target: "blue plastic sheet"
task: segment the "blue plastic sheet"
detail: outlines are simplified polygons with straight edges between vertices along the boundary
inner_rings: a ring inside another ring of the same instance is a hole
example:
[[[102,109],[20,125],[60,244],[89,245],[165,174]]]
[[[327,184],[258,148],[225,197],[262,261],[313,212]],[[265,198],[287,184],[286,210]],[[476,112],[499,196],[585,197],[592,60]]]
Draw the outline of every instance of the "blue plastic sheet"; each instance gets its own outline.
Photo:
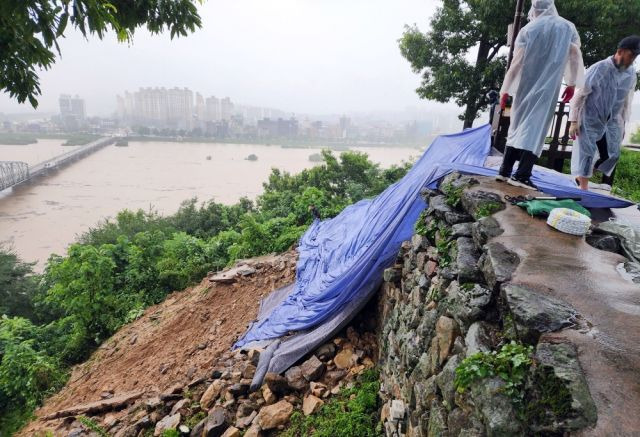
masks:
[[[417,218],[426,205],[420,196],[421,188],[428,187],[435,188],[442,178],[453,171],[488,176],[497,175],[496,170],[483,167],[490,150],[490,126],[486,125],[457,134],[438,137],[403,179],[391,186],[374,199],[361,201],[347,208],[334,219],[314,222],[300,241],[296,282],[290,292],[268,306],[268,311],[263,311],[233,348],[248,348],[256,345],[267,346],[270,340],[284,337],[294,332],[300,333],[283,341],[269,352],[270,363],[261,362],[262,367],[268,366],[268,371],[281,372],[342,327],[359,311],[381,283],[383,270],[392,265],[402,243],[411,238]],[[583,196],[582,205],[588,207],[616,208],[630,206],[629,202],[594,193],[587,193],[572,186],[571,180],[558,174],[535,170],[532,180],[548,194],[560,196]]]

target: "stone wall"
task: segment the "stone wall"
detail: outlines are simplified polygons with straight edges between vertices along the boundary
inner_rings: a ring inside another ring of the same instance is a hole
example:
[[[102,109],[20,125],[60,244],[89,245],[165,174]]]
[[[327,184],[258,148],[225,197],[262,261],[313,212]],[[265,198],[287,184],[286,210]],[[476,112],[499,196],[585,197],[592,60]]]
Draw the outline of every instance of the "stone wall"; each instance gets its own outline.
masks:
[[[561,301],[509,282],[520,261],[517,254],[510,252],[502,245],[491,240],[502,233],[499,224],[491,215],[505,208],[500,195],[482,190],[475,179],[454,174],[443,180],[439,191],[424,191],[423,195],[430,206],[420,218],[412,240],[403,244],[394,266],[386,271],[379,298],[380,325],[379,329],[382,411],[381,416],[387,436],[470,436],[559,435],[596,424],[597,413],[577,358],[576,348],[569,344],[540,340],[541,334],[562,329],[576,323],[576,312]],[[502,350],[504,345],[531,346],[524,379],[515,388],[508,376],[493,374],[478,378],[463,390],[456,387],[456,371],[467,357],[487,357]]]

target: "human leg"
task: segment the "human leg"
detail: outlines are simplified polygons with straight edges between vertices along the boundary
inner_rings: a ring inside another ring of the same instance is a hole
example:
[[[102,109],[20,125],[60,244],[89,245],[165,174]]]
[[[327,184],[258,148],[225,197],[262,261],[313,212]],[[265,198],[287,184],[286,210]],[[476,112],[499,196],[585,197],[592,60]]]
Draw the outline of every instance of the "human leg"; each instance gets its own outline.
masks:
[[[498,179],[503,181],[507,179],[511,176],[515,162],[519,160],[521,156],[523,151],[510,146],[505,147],[505,151],[502,164],[499,171],[499,175]]]

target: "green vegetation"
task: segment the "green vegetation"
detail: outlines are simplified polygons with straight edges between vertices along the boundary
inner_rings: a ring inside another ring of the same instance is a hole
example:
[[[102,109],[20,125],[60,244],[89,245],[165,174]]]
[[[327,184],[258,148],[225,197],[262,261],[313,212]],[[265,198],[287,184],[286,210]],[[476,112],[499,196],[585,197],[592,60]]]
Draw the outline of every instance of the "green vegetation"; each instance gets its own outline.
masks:
[[[168,2],[149,2],[139,3],[123,0],[98,1],[94,0],[26,0],[0,2],[0,39],[4,51],[13,55],[0,57],[0,88],[21,103],[28,101],[34,108],[38,106],[37,96],[41,95],[39,80],[39,71],[49,69],[55,62],[56,53],[61,54],[58,40],[72,27],[86,37],[92,35],[102,39],[109,31],[113,31],[121,42],[131,42],[135,30],[143,26],[153,35],[168,30],[171,37],[184,36],[200,27],[201,23],[195,0],[179,0]]]
[[[572,412],[572,396],[565,382],[556,376],[552,368],[541,366],[534,372],[533,379],[526,401],[522,415],[525,417],[526,423],[551,424],[567,417]]]
[[[437,253],[438,253],[438,263],[440,267],[446,267],[450,265],[453,260],[452,257],[452,253],[456,248],[456,241],[451,239],[452,230],[445,225],[442,225],[438,227],[437,233],[435,237]]]
[[[626,198],[634,202],[640,202],[640,152],[622,149],[620,160],[617,165],[612,191],[613,194]]]
[[[502,209],[502,205],[498,202],[486,202],[479,207],[476,212],[476,218],[478,219],[482,218],[487,217]]]
[[[440,189],[446,194],[446,204],[452,208],[456,208],[460,205],[462,194],[467,186],[454,187],[452,184],[447,184]]]
[[[420,215],[417,221],[416,221],[414,229],[416,234],[423,236],[428,236],[428,226],[426,220],[428,216],[426,208]]]
[[[631,137],[630,142],[634,144],[640,144],[640,128],[638,128],[635,133],[633,133]]]
[[[180,437],[181,434],[175,429],[166,429],[168,430],[164,430],[162,434],[162,437]]]
[[[368,370],[357,380],[354,387],[350,389],[343,389],[338,396],[332,398],[326,402],[316,414],[306,417],[300,412],[295,412],[291,418],[291,423],[288,429],[279,435],[283,437],[302,437],[312,435],[316,437],[375,437],[383,435],[378,414],[379,404],[378,393],[379,389],[378,372],[373,370]]]
[[[442,102],[453,100],[466,111],[459,118],[464,121],[464,127],[470,127],[479,114],[488,108],[488,102],[486,95],[489,90],[499,90],[505,73],[506,56],[499,54],[501,48],[507,44],[506,28],[513,22],[516,0],[463,0],[459,1],[443,1],[430,20],[429,30],[423,34],[416,26],[407,27],[399,43],[401,54],[408,60],[413,71],[422,75],[422,82],[416,93],[422,98]],[[574,23],[581,37],[583,54],[587,66],[612,55],[618,43],[623,37],[636,33],[636,17],[640,15],[640,2],[621,2],[613,0],[564,0],[556,3],[560,15]],[[524,2],[527,8],[530,2]]]
[[[221,269],[239,259],[287,250],[298,240],[312,221],[307,205],[314,203],[324,218],[335,216],[345,207],[364,198],[374,196],[406,174],[409,165],[382,170],[361,153],[349,152],[337,157],[325,150],[323,164],[294,175],[274,169],[256,202],[243,199],[231,206],[210,202],[199,204],[195,198],[184,202],[176,214],[165,218],[152,211],[121,211],[115,219],[103,222],[80,237],[79,241],[69,247],[66,256],[51,255],[42,275],[34,275],[29,264],[23,263],[11,253],[0,251],[0,303],[3,315],[0,321],[0,435],[7,435],[19,428],[43,398],[61,387],[70,366],[86,359],[92,351],[124,324],[140,316],[146,307],[160,302],[172,291],[182,289],[201,280],[207,271]]]
[[[87,428],[97,434],[98,436],[103,437],[108,437],[108,433],[92,419],[85,416],[79,416],[77,419]]]
[[[499,352],[484,353],[480,352],[465,359],[456,370],[455,386],[460,394],[477,381],[489,377],[499,377],[505,382],[504,393],[509,396],[516,406],[522,406],[525,392],[525,385],[532,362],[531,356],[533,352],[533,346],[525,346],[512,341],[501,348]]]

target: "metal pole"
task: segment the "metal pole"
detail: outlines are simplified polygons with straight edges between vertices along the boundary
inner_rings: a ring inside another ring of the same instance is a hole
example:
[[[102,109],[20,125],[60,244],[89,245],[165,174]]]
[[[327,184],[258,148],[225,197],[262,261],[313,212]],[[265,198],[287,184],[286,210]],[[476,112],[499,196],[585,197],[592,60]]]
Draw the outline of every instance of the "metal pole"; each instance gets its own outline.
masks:
[[[515,47],[515,42],[522,25],[523,12],[524,4],[524,0],[517,0],[516,9],[514,20],[513,33],[512,40],[510,46],[508,59],[507,70],[511,65],[512,61]]]

